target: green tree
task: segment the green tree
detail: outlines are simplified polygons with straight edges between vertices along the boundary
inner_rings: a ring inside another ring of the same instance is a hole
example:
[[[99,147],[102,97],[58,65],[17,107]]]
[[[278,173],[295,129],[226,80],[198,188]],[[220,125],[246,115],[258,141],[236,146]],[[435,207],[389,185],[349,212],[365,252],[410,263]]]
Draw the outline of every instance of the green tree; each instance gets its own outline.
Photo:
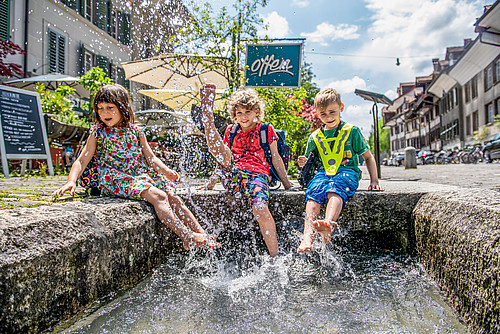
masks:
[[[297,115],[308,92],[303,88],[297,89],[263,88],[256,89],[259,93],[260,98],[265,102],[265,121],[272,123],[275,128],[284,130],[288,133],[287,140],[287,144],[291,145],[292,158],[296,157],[304,152],[308,137],[311,131],[311,123],[297,116]]]
[[[207,2],[201,5],[194,4],[190,12],[192,16],[192,24],[188,25],[172,38],[171,42],[176,51],[187,53],[201,53],[216,57],[225,58],[229,58],[229,63],[223,63],[228,67],[225,74],[232,92],[243,84],[243,74],[241,61],[241,55],[245,50],[245,44],[242,42],[253,43],[260,41],[257,34],[259,26],[263,26],[263,20],[257,12],[258,7],[266,7],[268,0],[236,0],[232,6],[231,10],[223,6],[215,16],[211,3]],[[214,57],[213,61],[217,61]]]
[[[381,153],[385,152],[389,155],[390,147],[390,130],[388,129],[383,129],[383,120],[379,119],[378,121],[379,135],[379,145],[380,151]],[[375,152],[374,147],[374,138],[373,127],[371,133],[370,131],[369,140],[369,144],[371,152]]]
[[[74,89],[68,86],[60,86],[54,91],[47,90],[43,83],[37,83],[36,92],[40,94],[41,105],[43,113],[48,114],[54,119],[66,124],[86,127],[90,126],[86,120],[79,117],[73,112],[73,104],[68,98],[69,95],[75,93]]]
[[[110,78],[106,76],[105,72],[99,67],[94,67],[80,78],[80,84],[90,91],[90,100],[88,104],[84,104],[81,108],[88,111],[89,119],[90,117],[93,103],[93,99],[98,90],[103,86],[109,84],[113,84],[113,82]]]

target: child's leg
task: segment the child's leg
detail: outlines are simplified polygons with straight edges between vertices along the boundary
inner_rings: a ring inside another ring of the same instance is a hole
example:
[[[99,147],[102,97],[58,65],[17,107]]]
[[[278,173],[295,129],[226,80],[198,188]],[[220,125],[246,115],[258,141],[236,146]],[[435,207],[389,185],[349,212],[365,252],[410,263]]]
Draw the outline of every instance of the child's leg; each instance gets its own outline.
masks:
[[[278,245],[276,229],[275,221],[270,212],[267,204],[256,204],[252,206],[254,216],[259,224],[260,230],[271,257],[274,257],[278,255]]]
[[[297,250],[299,253],[302,252],[310,251],[312,247],[313,238],[314,232],[313,222],[317,220],[320,214],[321,204],[313,200],[308,200],[306,204],[306,209],[304,227],[303,237],[302,241]]]
[[[168,199],[168,195],[163,191],[153,186],[152,186],[140,193],[141,198],[142,198],[153,205],[156,213],[161,222],[171,229],[174,233],[180,237],[183,243],[183,247],[187,250],[190,249],[190,245],[194,243],[194,246],[207,245],[212,247],[216,247],[210,243],[205,233],[194,232],[183,224],[175,214],[170,206]]]
[[[176,216],[188,227],[194,232],[206,234],[204,230],[192,213],[185,205],[179,197],[174,195],[172,192],[166,192],[168,196],[168,201],[173,209]]]
[[[211,154],[215,157],[216,161],[224,168],[229,168],[231,165],[231,149],[225,145],[220,135],[215,126],[213,111],[215,95],[215,85],[204,85],[200,90],[201,110],[203,115],[202,120],[204,126],[206,141],[207,139],[207,145]]]
[[[336,226],[336,222],[339,216],[342,209],[343,203],[343,199],[337,193],[330,192],[328,195],[328,201],[325,214],[325,220],[318,220],[313,222],[313,225],[322,237],[324,243],[329,243],[331,240],[331,235]]]

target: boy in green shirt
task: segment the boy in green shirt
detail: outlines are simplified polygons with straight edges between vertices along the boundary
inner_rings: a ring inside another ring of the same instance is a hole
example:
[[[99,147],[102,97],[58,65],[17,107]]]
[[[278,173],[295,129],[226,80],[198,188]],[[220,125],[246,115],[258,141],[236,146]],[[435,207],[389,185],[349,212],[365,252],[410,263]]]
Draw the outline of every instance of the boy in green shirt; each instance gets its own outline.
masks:
[[[340,116],[345,106],[341,103],[340,93],[331,88],[327,88],[318,93],[315,98],[314,104],[319,117],[323,124],[321,128],[313,132],[308,139],[305,155],[298,158],[298,167],[303,167],[307,162],[309,154],[314,150],[318,150],[321,167],[314,177],[307,185],[306,194],[307,199],[303,238],[297,252],[311,251],[315,229],[320,234],[325,244],[331,242],[331,234],[337,226],[336,222],[345,203],[355,192],[359,184],[360,175],[358,155],[363,155],[370,177],[370,184],[367,190],[384,190],[379,184],[375,159],[371,153],[368,145],[363,137],[359,128],[341,121]],[[326,205],[325,219],[318,219],[322,203]]]

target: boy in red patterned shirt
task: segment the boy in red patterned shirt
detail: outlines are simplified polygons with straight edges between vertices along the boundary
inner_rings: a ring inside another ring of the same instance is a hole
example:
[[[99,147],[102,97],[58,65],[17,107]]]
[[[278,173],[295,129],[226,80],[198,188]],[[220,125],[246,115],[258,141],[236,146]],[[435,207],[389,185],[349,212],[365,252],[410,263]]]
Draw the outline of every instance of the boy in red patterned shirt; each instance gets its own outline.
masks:
[[[252,205],[252,209],[271,257],[278,256],[278,246],[275,222],[268,208],[269,194],[269,184],[270,167],[266,159],[265,153],[260,144],[260,131],[264,114],[264,106],[256,91],[247,89],[240,89],[231,96],[229,103],[230,118],[240,125],[231,146],[230,141],[230,126],[226,129],[223,141],[216,128],[214,122],[213,108],[215,95],[215,84],[206,84],[200,89],[201,99],[202,119],[208,147],[210,152],[216,159],[218,166],[216,173],[220,178],[222,184],[229,192],[242,194],[247,197]],[[291,188],[291,184],[287,176],[283,161],[278,152],[277,145],[277,136],[273,127],[269,124],[268,131],[268,141],[271,149],[272,163],[285,189]]]

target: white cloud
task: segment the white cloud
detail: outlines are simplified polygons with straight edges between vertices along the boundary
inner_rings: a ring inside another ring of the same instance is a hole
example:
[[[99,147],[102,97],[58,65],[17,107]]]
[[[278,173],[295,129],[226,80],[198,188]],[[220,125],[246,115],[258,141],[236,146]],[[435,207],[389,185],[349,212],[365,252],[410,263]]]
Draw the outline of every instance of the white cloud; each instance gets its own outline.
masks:
[[[328,46],[328,41],[333,41],[338,39],[342,39],[346,40],[355,39],[359,38],[360,36],[357,32],[359,26],[347,24],[339,24],[336,26],[326,22],[323,22],[316,26],[316,31],[309,33],[301,33],[301,36],[308,38],[308,42],[312,42],[319,43],[323,46]]]
[[[304,8],[308,6],[309,6],[310,2],[306,0],[293,0],[292,5],[302,8]]]
[[[367,42],[357,53],[364,56],[373,55],[369,61],[359,61],[359,58],[352,61],[357,68],[368,68],[373,71],[380,72],[404,73],[412,79],[416,76],[429,74],[432,70],[432,64],[431,59],[435,57],[444,58],[446,47],[463,45],[463,39],[469,37],[475,37],[473,25],[476,17],[481,15],[480,8],[482,7],[480,1],[454,0],[416,0],[410,1],[388,0],[366,0],[367,8],[373,11],[372,23],[368,30]],[[395,66],[396,58],[402,63],[399,67]]]
[[[275,11],[273,11],[266,16],[262,16],[264,23],[267,27],[267,30],[263,29],[264,30],[259,30],[258,34],[261,36],[267,35],[272,38],[283,38],[287,37],[290,33],[289,25],[287,19],[281,16]]]
[[[329,88],[332,88],[336,89],[342,96],[342,94],[353,93],[356,88],[361,89],[366,89],[366,81],[361,78],[357,76],[355,76],[351,79],[342,80],[330,82],[328,85]]]
[[[363,103],[358,105],[346,105],[344,110],[341,116],[343,120],[354,125],[358,126],[362,132],[364,137],[368,140],[369,135],[373,126],[373,117],[370,112],[372,108],[373,104],[371,103]]]
[[[398,97],[398,95],[396,91],[394,90],[389,90],[387,91],[383,94],[389,98],[389,99],[393,100]]]

